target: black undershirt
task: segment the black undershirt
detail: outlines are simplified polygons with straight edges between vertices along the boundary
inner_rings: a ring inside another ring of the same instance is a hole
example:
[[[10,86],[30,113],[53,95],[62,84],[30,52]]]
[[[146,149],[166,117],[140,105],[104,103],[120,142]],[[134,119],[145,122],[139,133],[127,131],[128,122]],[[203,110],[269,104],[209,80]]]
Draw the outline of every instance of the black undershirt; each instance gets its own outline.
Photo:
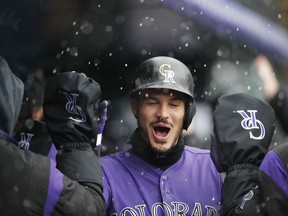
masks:
[[[166,169],[177,162],[180,158],[183,152],[184,148],[184,140],[182,136],[179,139],[177,144],[171,148],[168,152],[162,153],[158,153],[154,151],[151,147],[151,145],[147,144],[143,137],[139,131],[139,129],[136,129],[131,136],[129,140],[129,142],[132,146],[132,152],[144,160],[158,168],[164,170]]]

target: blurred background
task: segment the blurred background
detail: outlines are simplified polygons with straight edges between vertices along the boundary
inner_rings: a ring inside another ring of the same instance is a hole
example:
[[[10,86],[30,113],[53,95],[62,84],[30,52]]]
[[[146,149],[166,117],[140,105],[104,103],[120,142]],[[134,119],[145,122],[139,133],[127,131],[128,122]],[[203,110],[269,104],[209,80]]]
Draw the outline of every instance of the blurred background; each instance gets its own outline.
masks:
[[[288,3],[284,0],[217,0],[211,1],[205,0],[57,0],[8,0],[0,2],[0,53],[8,62],[11,68],[25,83],[26,93],[24,100],[30,105],[42,103],[40,94],[43,90],[43,81],[55,73],[66,71],[75,71],[82,72],[95,79],[102,86],[103,98],[110,101],[108,117],[103,139],[103,154],[117,151],[126,148],[125,141],[136,125],[135,118],[131,115],[129,101],[127,95],[129,91],[129,75],[139,63],[148,58],[159,55],[167,55],[177,58],[185,63],[190,69],[195,81],[195,98],[197,102],[197,113],[191,126],[186,133],[188,142],[192,145],[196,145],[204,148],[209,147],[211,127],[211,110],[217,98],[224,93],[234,91],[244,91],[265,99],[263,82],[259,76],[260,64],[266,65],[282,86],[287,84],[288,76],[287,72],[288,64]],[[275,145],[281,140],[286,139],[286,133],[280,128],[276,130],[280,138],[275,139]],[[260,63],[256,61],[260,54],[266,58]],[[34,88],[33,79],[37,81],[39,88]]]

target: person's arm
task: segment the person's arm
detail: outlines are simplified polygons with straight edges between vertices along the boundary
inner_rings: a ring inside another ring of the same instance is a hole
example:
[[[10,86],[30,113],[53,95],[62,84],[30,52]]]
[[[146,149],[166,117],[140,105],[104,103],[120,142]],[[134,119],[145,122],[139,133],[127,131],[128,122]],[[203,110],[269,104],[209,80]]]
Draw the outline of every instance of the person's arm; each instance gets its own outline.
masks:
[[[72,202],[74,207],[69,208],[72,211],[83,209],[83,211],[87,210],[95,213],[97,207],[101,207],[105,206],[103,196],[102,174],[99,156],[95,154],[94,149],[96,147],[99,122],[101,128],[103,123],[98,120],[106,119],[107,103],[104,102],[100,103],[101,91],[99,84],[90,78],[81,73],[69,72],[54,75],[54,76],[47,80],[44,96],[44,101],[43,106],[46,125],[49,133],[58,152],[56,156],[57,168],[68,178],[64,177],[64,182],[72,192],[74,189],[74,182],[70,182],[69,179],[73,180],[85,187],[81,188],[76,187],[75,193],[84,194],[81,196],[70,197],[68,193],[67,197],[63,194],[64,199],[61,198],[59,207],[61,208],[63,203],[70,207]],[[102,203],[99,206],[96,201]],[[82,206],[82,202],[87,205]],[[87,191],[90,193],[83,193]]]
[[[275,124],[275,116],[272,107],[268,104],[250,95],[239,93],[235,94],[225,95],[219,98],[215,109],[213,113],[214,129],[214,133],[212,137],[211,156],[215,165],[219,172],[226,172],[223,188],[223,197],[221,215],[229,216],[234,215],[255,215],[255,211],[244,212],[247,200],[251,200],[254,195],[258,193],[257,188],[259,183],[258,174],[258,169],[264,157],[267,152],[274,132]],[[254,199],[257,205],[261,204],[261,200]]]
[[[103,191],[101,177],[102,179],[102,173],[100,169],[100,165],[99,158],[97,157],[92,149],[82,152],[76,151],[68,156],[57,160],[57,163],[62,165],[57,167],[61,170],[61,169],[67,174],[63,178],[63,189],[60,196],[58,201],[55,206],[53,215],[105,215],[106,210],[105,201],[103,195]],[[78,164],[76,166],[68,163]],[[54,169],[57,174],[56,166]],[[81,177],[77,178],[78,173]],[[69,174],[72,179],[67,177]],[[69,164],[67,167],[66,164]],[[73,172],[73,175],[70,173]],[[68,167],[68,171],[66,168]]]
[[[86,182],[81,184],[67,177],[56,168],[55,162],[47,157],[17,148],[15,144],[6,137],[0,134],[0,168],[1,172],[0,185],[0,215],[57,215],[61,216],[66,215],[105,215],[105,202],[102,195],[102,189],[98,184]],[[97,174],[101,176],[102,173]],[[91,161],[87,161],[89,164]]]
[[[269,215],[282,216],[287,215],[288,209],[288,170],[287,166],[288,162],[288,143],[283,143],[276,148],[268,152],[259,168],[259,188],[261,192],[263,203],[265,203],[265,208],[268,214]]]
[[[57,82],[58,76],[49,83],[49,89],[48,93],[55,90],[56,95],[61,94],[60,87],[64,91],[66,86],[75,86],[72,93],[82,86],[89,91],[89,96],[83,100],[84,109],[88,117],[86,122],[77,124],[74,128],[66,119],[57,108],[74,108],[75,114],[79,113],[79,108],[75,106],[75,103],[69,103],[70,106],[66,107],[55,98],[53,105],[49,106],[48,111],[57,116],[64,117],[64,123],[60,120],[59,124],[49,125],[58,129],[60,133],[55,137],[55,141],[59,141],[61,136],[63,140],[76,145],[63,145],[63,149],[59,142],[55,142],[57,147],[58,153],[63,153],[57,161],[58,170],[56,167],[55,161],[41,155],[33,153],[28,150],[21,150],[16,140],[11,137],[14,128],[19,115],[24,88],[22,81],[12,73],[5,59],[0,57],[0,150],[0,215],[42,215],[46,216],[53,215],[105,215],[105,202],[102,195],[102,177],[100,167],[99,158],[93,154],[91,145],[87,145],[87,148],[78,148],[77,143],[87,143],[92,144],[94,136],[97,132],[97,118],[98,112],[97,108],[99,95],[101,94],[99,86],[92,80],[76,74],[72,74],[61,82]],[[44,144],[39,141],[39,145]]]
[[[242,201],[236,206],[235,211],[232,211],[232,215],[247,216],[261,215],[270,216],[286,216],[288,211],[288,171],[287,167],[288,159],[288,143],[284,143],[278,147],[268,152],[265,156],[259,168],[258,173],[257,179],[258,185],[242,197]]]

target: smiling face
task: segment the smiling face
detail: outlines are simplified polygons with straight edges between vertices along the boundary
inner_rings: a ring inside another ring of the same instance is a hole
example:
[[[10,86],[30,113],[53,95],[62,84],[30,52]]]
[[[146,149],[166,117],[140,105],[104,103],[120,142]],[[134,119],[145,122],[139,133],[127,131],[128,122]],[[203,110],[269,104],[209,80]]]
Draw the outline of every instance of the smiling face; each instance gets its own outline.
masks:
[[[151,146],[154,151],[160,153],[165,153],[175,145],[176,145],[180,135],[181,135],[185,112],[185,94],[176,91],[165,89],[150,89],[141,92],[138,97],[138,99],[135,98],[131,99],[131,106],[133,114],[137,117],[139,129],[143,136],[146,140]]]

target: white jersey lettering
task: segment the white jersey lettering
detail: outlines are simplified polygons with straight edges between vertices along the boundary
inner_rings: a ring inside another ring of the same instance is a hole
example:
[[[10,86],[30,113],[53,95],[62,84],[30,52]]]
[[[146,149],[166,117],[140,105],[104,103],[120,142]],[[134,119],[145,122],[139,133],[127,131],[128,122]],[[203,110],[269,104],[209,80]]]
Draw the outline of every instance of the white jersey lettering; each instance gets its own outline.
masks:
[[[189,209],[189,205],[185,203],[181,202],[171,202],[172,207],[168,204],[164,202],[165,203],[156,202],[151,208],[151,213],[145,213],[145,210],[147,206],[145,204],[137,205],[136,204],[135,209],[128,207],[124,208],[120,213],[120,216],[159,216],[163,214],[169,216],[188,216]],[[191,216],[202,216],[203,214],[202,208],[200,203],[195,203]],[[205,216],[216,216],[218,215],[217,211],[214,207],[209,205],[205,205],[206,211],[207,212]],[[118,214],[113,212],[112,216],[117,216]]]

